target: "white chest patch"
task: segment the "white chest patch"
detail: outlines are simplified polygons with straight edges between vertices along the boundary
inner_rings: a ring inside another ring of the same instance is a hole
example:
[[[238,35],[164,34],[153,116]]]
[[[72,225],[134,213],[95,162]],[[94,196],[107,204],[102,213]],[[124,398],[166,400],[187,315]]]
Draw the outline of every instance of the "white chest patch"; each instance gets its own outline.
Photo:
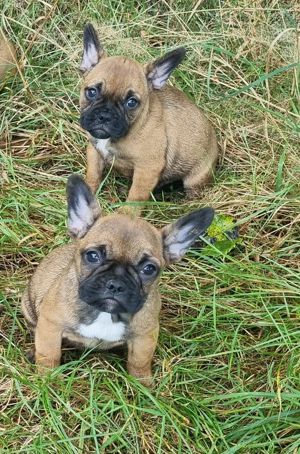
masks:
[[[112,158],[114,154],[115,151],[112,145],[111,144],[109,137],[108,139],[97,139],[96,143],[95,144],[96,149],[100,152],[104,160],[105,159]]]
[[[118,341],[121,340],[125,332],[126,327],[123,322],[118,322],[114,323],[111,318],[111,314],[104,312],[100,312],[98,316],[92,323],[88,325],[84,324],[80,324],[78,328],[78,333],[83,336],[89,338],[96,338],[100,340],[104,340],[110,342]]]

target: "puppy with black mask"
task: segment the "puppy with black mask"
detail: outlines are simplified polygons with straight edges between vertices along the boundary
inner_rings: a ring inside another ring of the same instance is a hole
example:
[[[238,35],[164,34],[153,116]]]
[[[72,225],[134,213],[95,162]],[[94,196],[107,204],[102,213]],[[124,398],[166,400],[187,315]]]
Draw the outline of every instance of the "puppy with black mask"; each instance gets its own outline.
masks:
[[[127,201],[146,201],[155,187],[178,180],[182,180],[188,196],[192,197],[198,194],[200,189],[211,180],[216,164],[218,153],[216,135],[213,127],[202,111],[181,91],[167,84],[167,80],[174,69],[178,66],[185,56],[185,49],[181,47],[169,52],[157,60],[144,65],[122,56],[106,56],[93,25],[88,24],[84,30],[84,51],[80,69],[83,75],[83,79],[80,97],[81,117],[81,125],[87,132],[89,143],[87,150],[87,168],[86,181],[95,193],[101,181],[104,167],[112,164],[121,174],[133,178]]]
[[[22,310],[35,334],[35,361],[40,371],[59,365],[61,358],[62,340],[66,339],[77,346],[106,349],[123,344],[128,345],[128,371],[146,384],[151,383],[151,363],[157,342],[159,330],[159,316],[161,304],[158,286],[160,272],[167,265],[181,259],[191,245],[210,226],[215,212],[210,208],[199,209],[160,230],[144,220],[120,214],[101,216],[100,207],[87,184],[76,174],[69,178],[67,187],[69,232],[74,239],[71,243],[57,248],[44,258],[38,267],[24,292],[22,300]]]

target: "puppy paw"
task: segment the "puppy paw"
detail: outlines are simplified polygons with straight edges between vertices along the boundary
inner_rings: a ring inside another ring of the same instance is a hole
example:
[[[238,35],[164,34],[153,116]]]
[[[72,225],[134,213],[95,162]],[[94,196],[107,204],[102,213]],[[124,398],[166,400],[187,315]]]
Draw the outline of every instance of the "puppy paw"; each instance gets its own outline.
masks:
[[[153,378],[151,371],[152,370],[143,370],[145,369],[130,368],[129,366],[128,371],[129,373],[143,384],[144,386],[149,387],[153,387],[154,383]]]
[[[142,384],[146,387],[151,388],[153,388],[154,384],[154,381],[152,376],[147,376],[149,377],[136,377],[141,383]]]
[[[191,202],[199,199],[200,197],[201,199],[201,192],[203,192],[201,188],[188,188],[185,193],[185,197],[187,201],[187,202]]]
[[[39,375],[46,375],[49,371],[50,370],[60,365],[60,359],[53,358],[42,355],[36,352],[35,356],[35,360],[37,368],[37,371]]]

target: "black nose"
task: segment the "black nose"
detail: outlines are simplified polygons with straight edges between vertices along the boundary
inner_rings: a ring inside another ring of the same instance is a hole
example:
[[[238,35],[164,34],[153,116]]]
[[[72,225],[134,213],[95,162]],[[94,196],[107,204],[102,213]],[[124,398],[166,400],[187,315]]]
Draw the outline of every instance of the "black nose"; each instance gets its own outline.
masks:
[[[125,291],[125,287],[124,284],[117,279],[111,279],[106,283],[106,287],[111,293],[115,294],[119,294],[124,292]]]
[[[113,117],[111,113],[109,112],[103,111],[99,111],[101,112],[97,112],[97,120],[102,124],[106,124],[111,122]]]

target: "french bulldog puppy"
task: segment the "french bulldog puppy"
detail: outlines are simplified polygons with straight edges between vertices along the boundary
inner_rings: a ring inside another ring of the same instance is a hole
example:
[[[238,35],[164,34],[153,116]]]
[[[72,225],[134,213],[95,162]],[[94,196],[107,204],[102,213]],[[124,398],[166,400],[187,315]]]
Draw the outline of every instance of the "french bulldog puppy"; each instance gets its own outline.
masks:
[[[176,222],[159,230],[143,219],[118,213],[102,216],[99,204],[83,179],[77,175],[72,175],[68,181],[67,188],[69,232],[74,239],[71,243],[57,248],[42,260],[24,292],[22,299],[22,310],[35,334],[35,361],[40,371],[60,365],[63,338],[77,346],[107,349],[127,343],[128,351],[127,371],[147,385],[151,383],[151,364],[159,333],[159,316],[161,303],[158,285],[160,272],[166,266],[181,259],[191,245],[210,226],[215,212],[210,208],[199,209],[181,218]]]
[[[181,91],[176,88],[166,84],[171,73],[183,59],[186,53],[185,48],[181,47],[169,52],[157,60],[144,65],[122,56],[106,56],[93,25],[87,24],[84,30],[84,49],[82,62],[80,67],[83,77],[80,99],[81,114],[80,121],[82,128],[86,130],[89,140],[87,151],[87,166],[86,181],[95,193],[101,181],[104,167],[112,164],[121,174],[133,178],[127,201],[146,201],[155,187],[178,180],[182,180],[188,196],[192,197],[198,194],[200,189],[211,180],[218,156],[218,147],[214,128],[201,110]]]

